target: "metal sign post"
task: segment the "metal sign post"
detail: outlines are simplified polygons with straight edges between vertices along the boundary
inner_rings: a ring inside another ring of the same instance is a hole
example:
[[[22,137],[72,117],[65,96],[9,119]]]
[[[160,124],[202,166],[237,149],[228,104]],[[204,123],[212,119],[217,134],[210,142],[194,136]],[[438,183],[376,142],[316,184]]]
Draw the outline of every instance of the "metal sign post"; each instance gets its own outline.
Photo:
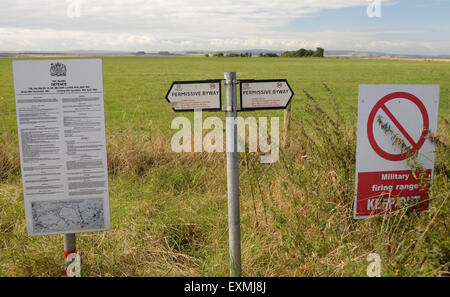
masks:
[[[72,253],[76,253],[76,234],[72,234],[64,234],[64,255],[66,259],[68,255]]]
[[[75,254],[77,253],[76,248],[76,235],[75,233],[72,233],[68,234],[64,234],[64,256],[66,260],[66,274],[67,276],[71,276],[71,274],[68,270],[72,261],[76,260],[77,259],[73,257],[69,257],[69,255]]]
[[[227,170],[228,209],[229,237],[230,269],[230,275],[236,277],[241,276],[241,253],[240,230],[240,216],[239,181],[239,164],[237,148],[237,111],[236,72],[228,72],[224,74],[225,80],[225,89],[226,131]]]

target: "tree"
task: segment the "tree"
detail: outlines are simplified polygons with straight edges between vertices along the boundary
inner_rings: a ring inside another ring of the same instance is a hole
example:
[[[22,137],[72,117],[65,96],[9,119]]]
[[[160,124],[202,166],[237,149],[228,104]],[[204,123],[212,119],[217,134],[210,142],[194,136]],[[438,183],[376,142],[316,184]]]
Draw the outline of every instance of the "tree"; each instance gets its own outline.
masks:
[[[315,56],[316,57],[324,57],[324,49],[319,47],[316,49]]]
[[[261,53],[260,52],[259,57],[279,57],[279,55],[275,53],[271,52],[267,53],[264,53],[266,54]]]
[[[323,57],[324,55],[324,49],[322,48],[317,48],[316,51],[312,50],[309,50],[302,48],[296,51],[288,51],[284,52],[281,56],[286,57]]]

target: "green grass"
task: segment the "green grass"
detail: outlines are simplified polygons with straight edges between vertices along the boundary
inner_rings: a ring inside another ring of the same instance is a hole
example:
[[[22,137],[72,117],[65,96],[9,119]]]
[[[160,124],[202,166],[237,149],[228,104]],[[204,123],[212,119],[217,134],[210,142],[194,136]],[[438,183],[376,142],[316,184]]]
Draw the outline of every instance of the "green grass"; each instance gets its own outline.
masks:
[[[109,168],[112,230],[106,232],[86,233],[77,236],[85,276],[227,276],[229,272],[226,179],[226,166],[224,153],[175,154],[170,150],[170,140],[175,131],[170,130],[171,120],[179,115],[172,112],[164,97],[172,81],[222,78],[225,71],[236,71],[238,79],[287,78],[294,91],[291,142],[289,147],[281,151],[280,162],[270,165],[259,164],[258,154],[240,154],[242,252],[243,274],[247,276],[366,276],[366,256],[372,252],[380,253],[382,260],[382,275],[387,276],[429,276],[448,275],[450,257],[448,183],[449,176],[450,62],[342,59],[250,58],[103,58],[103,64]],[[439,135],[441,142],[437,147],[436,165],[432,196],[432,206],[430,212],[416,213],[401,211],[386,220],[380,218],[358,221],[352,219],[354,179],[358,85],[364,83],[395,84],[439,84],[441,88],[439,115]],[[11,59],[0,59],[0,257],[0,276],[34,275],[63,276],[62,236],[27,237],[26,233],[18,155],[17,135],[11,67]],[[338,116],[334,111],[336,106],[321,82],[332,88],[342,114]],[[282,111],[263,111],[243,114],[261,116],[282,116]],[[333,127],[317,108],[323,109],[329,117],[339,123],[339,127]],[[304,89],[318,101],[317,105],[306,97]]]
[[[304,105],[305,97],[302,93],[303,88],[318,98],[323,98],[327,95],[322,86],[323,81],[330,85],[339,99],[344,111],[348,112],[350,106],[357,107],[358,84],[437,84],[441,85],[440,114],[445,116],[450,110],[450,63],[446,62],[344,59],[294,58],[189,58],[181,57],[159,58],[142,58],[125,57],[121,58],[103,58],[103,64],[106,116],[107,129],[111,131],[132,125],[138,130],[143,121],[151,121],[153,126],[164,132],[170,132],[170,122],[174,116],[164,98],[172,82],[176,80],[195,80],[223,78],[223,73],[229,71],[237,72],[237,79],[254,79],[287,78],[295,93],[293,112],[305,116]],[[14,111],[14,104],[11,59],[0,59],[0,112]],[[9,130],[15,130],[15,114],[7,114],[5,122]],[[274,114],[282,116],[282,112],[258,112],[258,115]]]

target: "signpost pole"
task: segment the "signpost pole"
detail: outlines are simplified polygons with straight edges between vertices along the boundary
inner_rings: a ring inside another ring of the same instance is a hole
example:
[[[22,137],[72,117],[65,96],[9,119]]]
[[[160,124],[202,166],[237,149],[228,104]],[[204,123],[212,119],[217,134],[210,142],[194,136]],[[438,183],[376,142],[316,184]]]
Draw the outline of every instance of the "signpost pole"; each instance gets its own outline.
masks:
[[[237,277],[241,276],[241,252],[240,229],[239,175],[239,165],[237,147],[237,107],[236,72],[227,72],[224,74],[225,80],[225,89],[226,131],[227,171],[228,212],[229,236],[230,270],[230,275],[233,277]]]
[[[76,253],[76,235],[75,233],[71,233],[69,234],[64,234],[64,257],[67,259],[68,256],[73,253]],[[70,263],[65,263],[68,264]]]

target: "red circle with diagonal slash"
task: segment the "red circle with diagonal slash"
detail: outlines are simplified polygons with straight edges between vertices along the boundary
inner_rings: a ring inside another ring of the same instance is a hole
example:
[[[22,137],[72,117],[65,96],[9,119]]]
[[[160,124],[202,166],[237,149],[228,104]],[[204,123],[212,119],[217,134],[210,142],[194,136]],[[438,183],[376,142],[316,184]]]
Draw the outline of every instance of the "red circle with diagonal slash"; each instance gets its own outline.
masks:
[[[368,119],[367,132],[369,141],[372,147],[377,154],[386,159],[392,161],[400,161],[404,160],[419,150],[425,142],[428,128],[429,128],[429,117],[426,108],[421,101],[417,97],[410,93],[404,92],[395,92],[385,96],[375,105],[370,114]],[[400,132],[407,140],[411,144],[412,148],[410,153],[392,154],[385,151],[378,145],[375,139],[373,131],[375,116],[379,109],[382,109],[394,124]],[[412,101],[419,109],[422,115],[424,128],[419,140],[417,143],[411,137],[385,105],[389,100],[398,99],[406,99]]]

